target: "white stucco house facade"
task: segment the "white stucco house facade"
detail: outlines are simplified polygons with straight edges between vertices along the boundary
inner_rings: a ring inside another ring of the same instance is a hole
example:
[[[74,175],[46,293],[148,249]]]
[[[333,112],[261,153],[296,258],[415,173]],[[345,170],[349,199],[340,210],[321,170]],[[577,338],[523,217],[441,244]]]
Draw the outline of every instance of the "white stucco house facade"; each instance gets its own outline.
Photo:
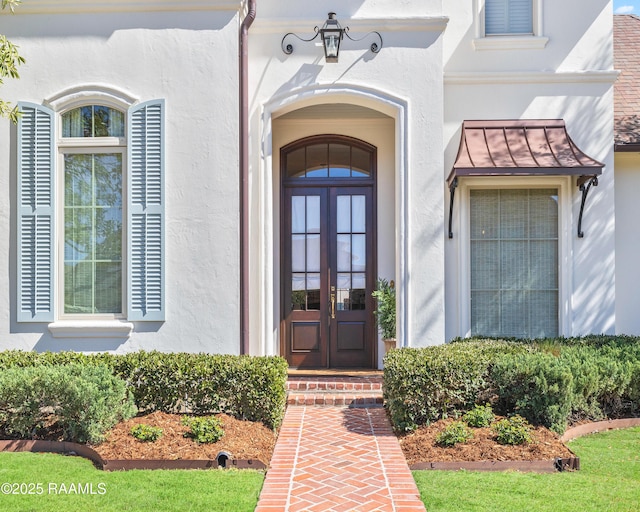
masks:
[[[3,99],[20,104],[23,113],[19,126],[0,122],[0,349],[107,351],[153,350],[283,355],[293,367],[381,367],[384,348],[375,328],[371,293],[379,276],[394,281],[397,292],[397,336],[399,346],[427,346],[470,335],[533,337],[617,332],[616,302],[637,300],[637,288],[616,280],[616,208],[613,132],[614,81],[612,4],[609,0],[554,2],[543,0],[349,0],[335,4],[266,0],[207,0],[75,1],[25,0],[14,15],[0,14],[0,32],[17,44],[27,63],[20,68],[21,80],[7,80],[0,90]],[[328,62],[313,29],[324,25],[329,9],[346,31],[336,62]],[[624,334],[640,334],[640,319],[625,318]]]

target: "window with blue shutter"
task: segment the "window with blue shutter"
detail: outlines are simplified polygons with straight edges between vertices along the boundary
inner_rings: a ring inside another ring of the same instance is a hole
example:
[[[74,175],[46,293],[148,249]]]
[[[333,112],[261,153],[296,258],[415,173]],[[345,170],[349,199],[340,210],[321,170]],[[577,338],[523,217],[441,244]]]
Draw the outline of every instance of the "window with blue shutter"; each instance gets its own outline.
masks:
[[[18,222],[17,229],[18,237],[17,274],[17,322],[50,322],[54,320],[54,182],[54,113],[45,107],[28,103],[19,103],[21,115],[18,122]]]
[[[128,261],[128,305],[127,316],[129,320],[140,320],[159,321],[164,320],[164,155],[163,147],[164,127],[164,100],[155,100],[130,108],[128,119],[129,139],[128,152],[129,156],[128,223],[129,256]]]
[[[533,0],[485,0],[485,35],[527,34],[533,34]]]
[[[100,315],[124,316],[131,321],[164,321],[164,316],[164,100],[155,100],[131,107],[129,111],[91,104],[61,114],[61,134],[57,148],[54,133],[56,112],[40,105],[20,103],[21,116],[18,125],[18,249],[17,320],[21,322],[52,322],[69,317],[90,319]],[[61,278],[53,279],[56,265],[60,266]],[[87,138],[95,138],[95,148],[86,144]],[[59,157],[61,169],[53,168]],[[125,112],[128,114],[125,139]],[[121,218],[124,210],[127,214],[126,220]],[[128,196],[122,197],[123,187]]]

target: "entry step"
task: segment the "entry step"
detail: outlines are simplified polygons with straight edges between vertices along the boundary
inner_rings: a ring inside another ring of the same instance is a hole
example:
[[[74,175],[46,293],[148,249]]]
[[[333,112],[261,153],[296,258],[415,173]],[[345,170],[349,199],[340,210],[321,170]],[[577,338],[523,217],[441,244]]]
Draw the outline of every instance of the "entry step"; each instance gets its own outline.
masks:
[[[287,402],[289,406],[304,405],[379,407],[383,406],[382,377],[377,375],[364,377],[289,377],[287,384],[288,395]]]

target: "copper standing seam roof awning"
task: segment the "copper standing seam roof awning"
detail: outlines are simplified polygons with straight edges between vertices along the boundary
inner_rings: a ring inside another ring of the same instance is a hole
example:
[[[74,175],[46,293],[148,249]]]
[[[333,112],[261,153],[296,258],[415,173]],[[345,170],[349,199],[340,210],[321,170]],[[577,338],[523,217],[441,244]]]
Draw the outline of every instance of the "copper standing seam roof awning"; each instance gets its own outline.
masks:
[[[459,178],[477,176],[547,176],[570,175],[578,176],[577,184],[583,194],[578,224],[578,237],[585,236],[581,229],[584,206],[590,187],[598,185],[597,176],[602,174],[603,164],[588,156],[577,147],[568,134],[564,120],[528,120],[485,120],[463,121],[461,139],[457,157],[452,170],[447,179],[451,196],[449,218],[449,238],[453,238],[452,225],[453,202]]]

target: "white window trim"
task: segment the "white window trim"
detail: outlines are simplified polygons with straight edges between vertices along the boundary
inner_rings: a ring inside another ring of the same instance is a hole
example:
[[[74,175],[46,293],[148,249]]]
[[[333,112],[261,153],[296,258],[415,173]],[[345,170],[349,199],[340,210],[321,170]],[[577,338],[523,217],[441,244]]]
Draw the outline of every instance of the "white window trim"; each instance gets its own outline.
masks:
[[[493,177],[465,178],[460,181],[457,194],[459,198],[456,216],[458,220],[456,229],[460,234],[457,238],[458,243],[458,301],[460,305],[459,326],[458,331],[462,337],[471,337],[471,281],[470,248],[470,189],[514,189],[557,188],[559,201],[558,210],[559,233],[558,248],[558,336],[569,336],[570,326],[572,277],[571,266],[565,262],[570,262],[572,225],[572,178],[568,176],[546,177]]]
[[[543,0],[533,0],[533,35],[526,34],[520,35],[486,35],[485,30],[485,0],[473,0],[474,16],[475,37],[472,42],[474,50],[478,51],[491,50],[512,50],[535,49],[541,49],[545,48],[548,42],[549,38],[544,36],[543,29]]]
[[[125,135],[127,131],[127,111],[134,104],[138,102],[137,98],[125,91],[99,84],[84,84],[60,92],[46,99],[45,103],[56,112],[55,121],[57,169],[64,169],[64,153],[88,153],[102,150],[106,152],[121,152],[123,165],[122,215],[123,221],[127,218],[127,191],[126,187],[127,157],[126,137],[76,138],[62,138],[62,114],[79,107],[94,104],[102,105],[117,109],[125,113]],[[115,315],[65,315],[61,307],[64,303],[64,247],[61,243],[55,248],[56,262],[54,297],[58,305],[56,321],[48,324],[48,329],[54,338],[128,338],[134,329],[134,324],[126,321],[127,288],[126,284],[127,254],[126,231],[123,229],[122,258],[123,271],[122,300],[123,313]],[[64,193],[64,173],[59,173],[55,191],[56,197],[62,198]],[[56,233],[60,234],[64,232],[64,215],[57,215]],[[62,208],[63,202],[58,202],[58,208]]]
[[[57,149],[57,167],[59,171],[56,182],[56,197],[61,199],[57,202],[58,213],[55,227],[58,243],[55,249],[56,257],[56,266],[54,290],[55,296],[58,305],[56,317],[58,321],[71,320],[86,323],[104,322],[110,320],[126,320],[127,291],[126,280],[127,258],[127,245],[125,224],[127,217],[127,185],[126,181],[127,171],[127,150],[126,145],[120,143],[120,138],[106,138],[86,138],[95,142],[90,148],[85,145],[79,146],[71,144],[67,145],[66,141],[77,141],[77,138],[62,139],[65,143],[59,143]],[[122,220],[123,224],[122,241],[122,312],[115,314],[65,314],[63,309],[64,301],[64,239],[62,235],[64,231],[64,154],[91,154],[93,153],[120,153],[122,157]],[[115,144],[107,145],[110,140]],[[97,325],[99,331],[100,324]]]

